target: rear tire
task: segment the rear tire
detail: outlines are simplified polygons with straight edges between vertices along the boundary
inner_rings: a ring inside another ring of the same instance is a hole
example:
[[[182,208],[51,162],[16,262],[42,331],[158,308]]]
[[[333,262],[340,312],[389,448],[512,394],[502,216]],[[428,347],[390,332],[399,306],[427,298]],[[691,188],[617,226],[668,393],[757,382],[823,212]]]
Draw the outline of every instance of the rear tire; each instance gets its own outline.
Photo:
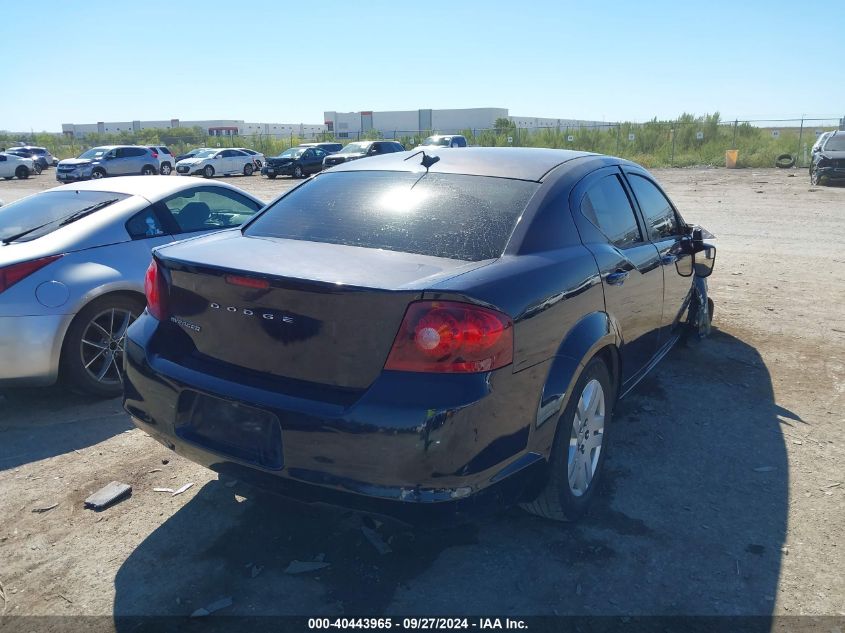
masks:
[[[616,394],[607,365],[600,357],[594,357],[587,365],[577,382],[565,410],[559,419],[549,465],[549,478],[544,488],[534,500],[519,504],[524,510],[541,517],[557,521],[576,521],[584,515],[596,493],[602,477],[608,446],[607,428],[611,423]]]
[[[16,177],[21,180],[28,178],[30,174],[29,169],[25,166],[22,165],[17,168],[15,172]]]
[[[110,295],[96,299],[80,311],[70,325],[64,339],[61,360],[61,376],[74,389],[100,397],[109,398],[119,396],[123,389],[123,358],[126,329],[144,311],[145,303],[142,298],[128,295]]]
[[[243,172],[245,176],[250,176],[253,174],[254,168],[252,164],[245,164]]]
[[[141,174],[145,176],[148,176],[157,174],[157,170],[152,166],[151,165],[147,165],[142,168]]]
[[[206,165],[203,170],[203,176],[206,178],[211,178],[213,177],[215,172],[214,168],[210,165]]]

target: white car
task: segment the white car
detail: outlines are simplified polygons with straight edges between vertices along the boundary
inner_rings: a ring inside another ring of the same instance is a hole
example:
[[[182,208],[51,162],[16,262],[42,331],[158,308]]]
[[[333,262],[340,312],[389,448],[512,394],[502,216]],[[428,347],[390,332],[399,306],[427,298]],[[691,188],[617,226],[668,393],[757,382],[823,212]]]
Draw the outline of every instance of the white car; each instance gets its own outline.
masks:
[[[218,175],[229,175],[242,174],[246,176],[252,175],[255,170],[255,164],[252,156],[238,149],[208,149],[200,152],[193,157],[179,161],[176,165],[176,172],[181,175],[201,175],[207,178],[211,178]]]
[[[36,173],[34,162],[31,158],[25,158],[11,154],[4,153],[0,153],[0,176],[8,180],[16,177],[20,179],[26,179],[31,175]]]
[[[264,154],[251,149],[245,148],[234,148],[252,156],[256,166],[256,170],[260,171],[263,165],[267,161]]]
[[[148,149],[153,152],[159,162],[159,173],[162,175],[169,175],[175,167],[176,160],[170,149],[167,147],[162,145],[160,146],[148,146]]]

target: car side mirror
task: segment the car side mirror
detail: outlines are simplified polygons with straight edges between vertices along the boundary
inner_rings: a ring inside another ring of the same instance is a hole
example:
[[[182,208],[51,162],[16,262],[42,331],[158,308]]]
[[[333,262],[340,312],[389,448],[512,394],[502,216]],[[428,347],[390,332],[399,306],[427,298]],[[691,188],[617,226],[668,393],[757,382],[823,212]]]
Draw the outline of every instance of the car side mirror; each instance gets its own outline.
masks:
[[[694,269],[696,277],[704,278],[709,277],[712,273],[714,268],[716,255],[716,247],[709,244],[704,244],[703,250],[696,252],[694,256]]]

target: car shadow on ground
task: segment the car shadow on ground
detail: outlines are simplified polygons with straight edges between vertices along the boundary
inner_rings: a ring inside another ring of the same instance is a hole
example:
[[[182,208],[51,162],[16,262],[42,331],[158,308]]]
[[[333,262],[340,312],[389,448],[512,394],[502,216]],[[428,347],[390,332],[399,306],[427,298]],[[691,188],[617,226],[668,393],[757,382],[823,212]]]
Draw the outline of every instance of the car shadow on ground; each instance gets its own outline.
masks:
[[[24,464],[85,448],[132,428],[127,415],[122,411],[120,399],[105,400],[74,393],[59,385],[43,388],[7,389],[0,392],[0,470],[15,468]]]
[[[788,463],[778,417],[789,413],[775,404],[769,373],[755,349],[733,337],[715,330],[712,338],[693,348],[676,348],[652,375],[618,406],[601,494],[589,515],[578,524],[554,524],[512,509],[478,523],[437,531],[395,531],[377,526],[375,540],[366,520],[351,513],[303,507],[216,481],[207,484],[191,501],[144,540],[126,560],[116,575],[114,613],[117,630],[138,630],[138,615],[185,616],[224,597],[233,601],[216,615],[491,615],[771,615],[776,594],[787,520]],[[290,574],[293,561],[314,564],[312,571]],[[232,621],[211,617],[220,625]]]

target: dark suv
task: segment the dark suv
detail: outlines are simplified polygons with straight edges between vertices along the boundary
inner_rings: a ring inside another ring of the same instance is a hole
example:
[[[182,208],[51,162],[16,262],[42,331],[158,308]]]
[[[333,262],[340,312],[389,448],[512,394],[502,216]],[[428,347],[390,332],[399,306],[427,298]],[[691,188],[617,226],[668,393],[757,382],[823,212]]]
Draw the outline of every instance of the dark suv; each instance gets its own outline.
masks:
[[[813,185],[823,185],[835,180],[845,180],[845,129],[829,134],[818,147],[813,148],[812,164],[810,168],[810,178]]]
[[[157,248],[146,276],[147,311],[126,333],[124,406],[135,424],[167,447],[218,472],[309,502],[324,502],[418,523],[450,521],[505,504],[520,503],[534,513],[553,519],[576,519],[584,513],[600,482],[616,399],[630,391],[682,336],[705,336],[712,311],[704,279],[712,272],[716,249],[703,241],[704,230],[687,225],[653,177],[635,163],[600,155],[549,149],[471,148],[434,155],[388,155],[342,165],[311,178],[270,204],[244,227]]]
[[[401,143],[394,141],[359,141],[348,144],[339,151],[324,158],[323,163],[323,169],[346,162],[368,157],[379,155],[405,151],[404,147]]]

